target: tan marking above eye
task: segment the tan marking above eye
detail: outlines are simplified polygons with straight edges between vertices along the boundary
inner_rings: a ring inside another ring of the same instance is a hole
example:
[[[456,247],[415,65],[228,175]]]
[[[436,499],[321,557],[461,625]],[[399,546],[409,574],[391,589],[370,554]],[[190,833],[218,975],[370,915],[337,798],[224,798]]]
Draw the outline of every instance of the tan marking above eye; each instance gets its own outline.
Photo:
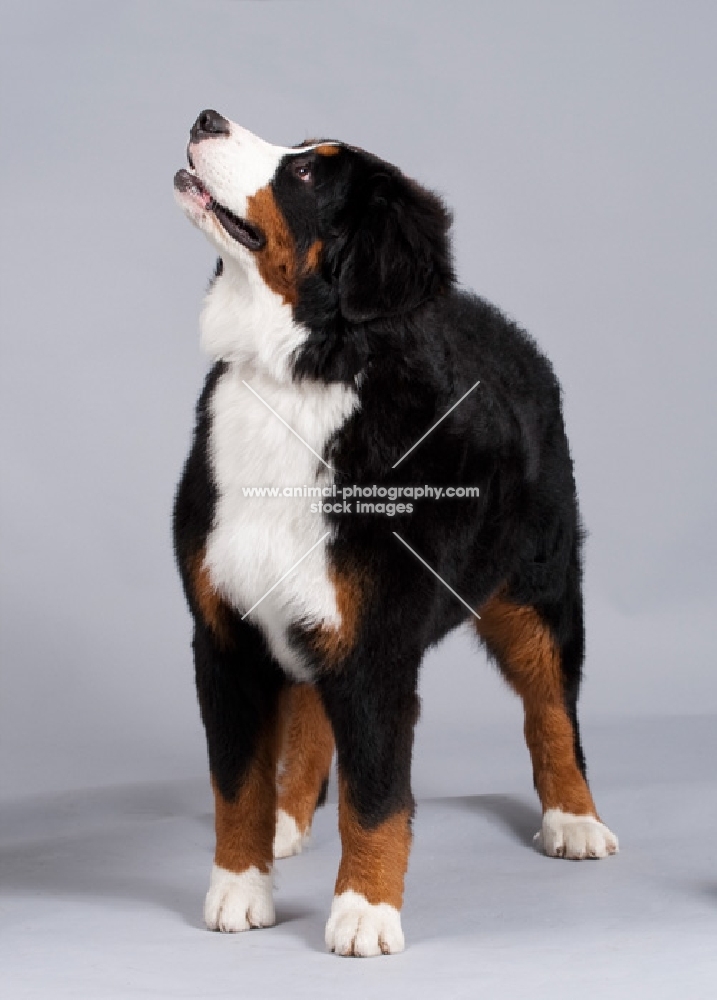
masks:
[[[323,144],[316,147],[315,150],[319,155],[326,156],[332,156],[337,155],[342,148],[338,145]]]
[[[269,187],[259,189],[256,194],[248,198],[247,209],[247,220],[262,230],[266,237],[266,246],[255,254],[260,274],[266,285],[280,296],[286,304],[294,306],[298,303],[296,245],[286,221],[275,200],[273,193]]]

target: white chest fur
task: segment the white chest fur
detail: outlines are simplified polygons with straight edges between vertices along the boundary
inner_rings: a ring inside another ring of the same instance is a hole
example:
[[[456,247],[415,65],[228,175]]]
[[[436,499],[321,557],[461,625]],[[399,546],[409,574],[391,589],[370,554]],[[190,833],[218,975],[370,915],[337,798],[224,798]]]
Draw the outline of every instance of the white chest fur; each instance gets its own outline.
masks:
[[[206,564],[214,587],[242,614],[264,597],[248,617],[263,629],[272,652],[284,669],[300,679],[306,679],[306,668],[287,641],[287,628],[294,623],[340,625],[334,589],[328,575],[327,546],[331,536],[316,544],[329,529],[323,516],[310,510],[317,497],[251,496],[246,492],[253,487],[288,488],[332,485],[332,474],[300,440],[267,408],[266,403],[321,456],[328,439],[341,427],[357,404],[356,392],[347,386],[291,381],[286,373],[279,379],[275,378],[276,366],[261,366],[239,349],[228,359],[229,367],[217,383],[211,402],[210,461],[217,490],[214,524],[206,545]],[[299,564],[281,581],[282,576],[295,564]]]

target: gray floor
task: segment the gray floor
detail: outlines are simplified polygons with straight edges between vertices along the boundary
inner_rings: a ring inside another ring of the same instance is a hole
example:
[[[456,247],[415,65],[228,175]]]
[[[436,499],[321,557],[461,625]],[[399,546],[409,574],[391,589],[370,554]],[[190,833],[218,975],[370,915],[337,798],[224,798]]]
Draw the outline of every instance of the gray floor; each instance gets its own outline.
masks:
[[[526,755],[516,735],[502,727],[477,733],[421,734],[415,757],[419,802],[404,918],[408,949],[403,955],[377,960],[342,960],[324,953],[323,930],[339,853],[334,802],[320,812],[311,845],[302,856],[279,863],[277,874],[277,927],[234,937],[205,932],[199,920],[211,858],[212,828],[207,782],[203,778],[78,792],[3,803],[0,967],[7,997],[102,998],[108,997],[365,997],[573,997],[711,998],[717,986],[717,864],[713,847],[717,816],[717,727],[712,717],[591,726],[586,733],[594,787],[602,815],[621,837],[621,855],[601,862],[573,863],[544,859],[532,845],[540,816],[530,786]]]

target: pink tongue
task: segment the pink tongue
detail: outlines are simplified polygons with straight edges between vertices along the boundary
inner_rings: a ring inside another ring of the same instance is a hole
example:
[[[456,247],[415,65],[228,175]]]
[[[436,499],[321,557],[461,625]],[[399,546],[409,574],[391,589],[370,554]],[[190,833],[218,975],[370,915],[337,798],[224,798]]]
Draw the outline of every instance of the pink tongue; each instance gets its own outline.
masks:
[[[205,209],[209,207],[212,199],[208,191],[197,180],[193,178],[191,183],[188,189],[191,194]]]
[[[188,189],[192,196],[206,209],[210,207],[212,201],[212,197],[197,178],[192,175]]]

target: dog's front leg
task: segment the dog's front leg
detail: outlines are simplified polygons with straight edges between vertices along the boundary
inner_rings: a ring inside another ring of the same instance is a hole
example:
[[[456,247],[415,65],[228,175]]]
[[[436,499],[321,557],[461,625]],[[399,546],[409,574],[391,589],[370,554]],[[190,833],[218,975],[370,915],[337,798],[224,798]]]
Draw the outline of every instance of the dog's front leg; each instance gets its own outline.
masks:
[[[330,916],[325,930],[328,949],[341,955],[368,956],[400,952],[405,947],[400,915],[411,840],[411,822],[414,806],[410,783],[413,730],[418,714],[416,683],[419,656],[401,663],[392,662],[376,650],[363,650],[321,678],[319,686],[335,734],[339,772],[339,820],[342,854]]]
[[[273,843],[276,807],[276,768],[278,752],[278,699],[283,679],[248,626],[244,631],[244,643],[223,645],[203,625],[197,625],[194,644],[197,687],[202,716],[206,732],[215,809],[216,848],[209,889],[205,900],[204,915],[208,929],[233,932],[274,924],[275,918],[272,887]]]

